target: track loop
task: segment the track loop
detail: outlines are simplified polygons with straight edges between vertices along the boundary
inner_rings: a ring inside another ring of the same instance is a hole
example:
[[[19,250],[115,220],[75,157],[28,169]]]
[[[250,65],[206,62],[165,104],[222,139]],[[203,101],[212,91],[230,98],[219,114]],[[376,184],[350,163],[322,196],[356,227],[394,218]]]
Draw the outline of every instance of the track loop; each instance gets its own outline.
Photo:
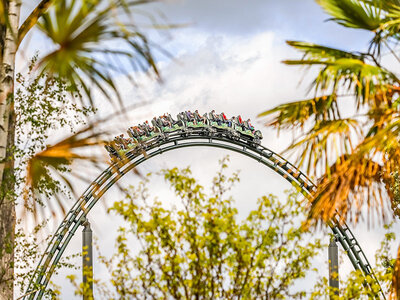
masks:
[[[123,159],[114,163],[102,172],[90,185],[69,211],[56,231],[38,265],[25,293],[24,299],[40,299],[59,261],[71,239],[97,201],[124,175],[143,162],[159,154],[182,148],[204,146],[220,148],[243,154],[265,165],[273,170],[295,186],[299,187],[305,196],[309,197],[316,188],[312,181],[296,167],[278,154],[263,146],[253,144],[241,139],[231,139],[230,132],[219,132],[218,136],[214,135],[207,136],[197,131],[189,132],[175,132],[169,135],[167,139],[160,140],[151,144],[146,148],[146,152],[133,150],[126,152]],[[380,285],[365,255],[353,234],[346,224],[339,223],[339,217],[328,224],[337,239],[343,247],[355,269],[360,269],[367,276],[371,276],[378,285]],[[377,297],[386,299],[382,289]]]

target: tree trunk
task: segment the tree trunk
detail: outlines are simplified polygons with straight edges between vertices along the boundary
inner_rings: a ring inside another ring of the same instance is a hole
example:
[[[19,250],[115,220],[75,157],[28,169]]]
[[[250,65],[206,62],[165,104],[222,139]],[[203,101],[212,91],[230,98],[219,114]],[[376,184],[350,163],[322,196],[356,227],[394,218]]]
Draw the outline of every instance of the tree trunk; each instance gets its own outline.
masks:
[[[20,0],[9,0],[7,13],[8,19],[8,25],[5,30],[4,41],[2,42],[3,48],[0,75],[0,173],[0,276],[0,300],[7,299],[13,299],[14,252],[15,209],[14,178],[14,160],[13,156],[14,146],[15,121],[13,100],[16,45],[20,12]]]

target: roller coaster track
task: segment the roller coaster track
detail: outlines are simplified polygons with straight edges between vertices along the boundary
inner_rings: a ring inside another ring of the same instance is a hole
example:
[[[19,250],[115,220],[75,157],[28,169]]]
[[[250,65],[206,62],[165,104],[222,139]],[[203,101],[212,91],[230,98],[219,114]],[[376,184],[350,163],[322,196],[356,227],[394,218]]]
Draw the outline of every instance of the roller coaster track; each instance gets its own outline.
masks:
[[[128,151],[122,160],[114,163],[104,170],[89,186],[68,212],[49,243],[26,290],[24,299],[41,299],[53,273],[68,244],[79,227],[84,223],[87,215],[98,201],[117,181],[134,168],[152,157],[170,151],[181,148],[204,146],[220,148],[240,153],[253,159],[270,168],[301,190],[307,198],[315,191],[316,187],[308,177],[292,164],[277,154],[265,147],[252,145],[240,139],[232,140],[227,132],[209,133],[198,131],[187,132],[179,131],[169,134],[166,139],[157,141],[151,144],[144,151]],[[337,240],[346,252],[354,268],[362,271],[365,276],[370,276],[380,288],[379,282],[373,272],[372,268],[354,235],[346,224],[339,223],[339,215],[328,224]],[[376,298],[386,299],[381,288]]]

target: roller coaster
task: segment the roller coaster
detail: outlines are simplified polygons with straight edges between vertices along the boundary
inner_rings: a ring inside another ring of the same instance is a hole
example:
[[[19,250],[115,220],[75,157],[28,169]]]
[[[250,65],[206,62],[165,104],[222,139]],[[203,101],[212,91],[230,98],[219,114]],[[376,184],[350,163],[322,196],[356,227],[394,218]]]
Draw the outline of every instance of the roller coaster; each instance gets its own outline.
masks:
[[[197,133],[207,136],[224,136],[232,140],[243,140],[249,143],[249,145],[256,147],[261,143],[262,135],[261,131],[255,129],[251,124],[250,119],[244,122],[239,114],[239,116],[228,119],[224,113],[216,114],[214,110],[208,114],[200,115],[197,110],[193,113],[189,111],[182,112],[177,115],[177,120],[173,119],[170,114],[165,114],[157,118],[153,118],[150,125],[148,121],[129,128],[127,132],[130,138],[124,138],[124,135],[117,136],[111,143],[105,145],[106,150],[108,151],[112,160],[117,161],[122,159],[129,152],[137,153],[153,146],[161,141],[164,141],[176,135],[187,136],[193,133]]]
[[[202,147],[203,146],[220,148],[236,152],[251,158],[271,169],[295,186],[308,198],[317,188],[309,178],[291,163],[276,153],[261,145],[262,135],[260,131],[254,129],[249,120],[243,121],[240,116],[227,119],[224,113],[217,114],[213,111],[208,114],[201,115],[197,112],[186,111],[178,114],[176,121],[168,114],[152,119],[151,124],[147,122],[128,129],[129,138],[120,135],[105,146],[111,158],[111,165],[104,170],[89,186],[68,212],[50,241],[28,285],[24,299],[41,299],[61,257],[78,228],[83,225],[89,212],[103,195],[119,180],[126,174],[145,161],[163,153],[182,148]],[[340,216],[338,215],[327,224],[331,229],[336,240],[340,243],[356,270],[361,270],[365,277],[370,277],[374,283],[380,287],[379,283],[367,258],[349,227],[344,222],[339,222]],[[375,298],[386,299],[381,288]],[[370,280],[365,281],[366,288],[371,288]]]

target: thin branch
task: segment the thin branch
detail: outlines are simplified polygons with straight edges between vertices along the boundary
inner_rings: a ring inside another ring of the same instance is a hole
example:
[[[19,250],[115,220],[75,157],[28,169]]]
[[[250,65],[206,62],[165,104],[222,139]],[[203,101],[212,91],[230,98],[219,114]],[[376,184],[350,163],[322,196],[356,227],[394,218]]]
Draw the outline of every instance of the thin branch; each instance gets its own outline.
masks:
[[[367,53],[361,53],[361,55],[367,56],[371,58],[376,65],[377,66],[380,68],[382,68],[382,66],[378,61],[373,54]]]
[[[17,48],[18,48],[20,44],[26,35],[30,30],[37,22],[40,17],[46,12],[49,7],[53,4],[54,0],[42,0],[37,6],[25,20],[23,24],[20,27],[18,31]]]
[[[399,63],[400,61],[400,59],[397,55],[385,40],[384,42],[385,46],[389,49],[392,54],[396,59]]]

